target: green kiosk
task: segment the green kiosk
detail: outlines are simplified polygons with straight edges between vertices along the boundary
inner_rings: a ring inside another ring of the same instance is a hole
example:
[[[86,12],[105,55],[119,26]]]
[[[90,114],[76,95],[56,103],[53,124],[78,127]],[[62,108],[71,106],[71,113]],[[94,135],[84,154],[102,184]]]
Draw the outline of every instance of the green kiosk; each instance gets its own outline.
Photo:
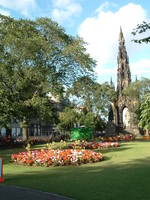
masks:
[[[91,128],[86,127],[82,127],[80,128],[73,128],[70,130],[70,134],[71,140],[78,140],[82,139],[85,140],[93,138],[92,137],[92,132]]]

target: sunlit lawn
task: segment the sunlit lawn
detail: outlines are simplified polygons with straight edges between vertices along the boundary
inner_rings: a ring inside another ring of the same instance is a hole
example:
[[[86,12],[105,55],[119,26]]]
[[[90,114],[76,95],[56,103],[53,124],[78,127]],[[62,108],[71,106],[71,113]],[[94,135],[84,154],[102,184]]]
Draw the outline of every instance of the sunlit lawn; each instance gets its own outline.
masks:
[[[78,166],[56,167],[36,167],[22,166],[14,164],[10,164],[9,161],[11,153],[20,151],[24,151],[24,149],[14,149],[0,150],[0,156],[3,156],[4,160],[4,174],[5,184],[18,186],[35,189],[42,191],[50,192],[65,196],[75,198],[73,199],[94,200],[100,199],[105,200],[117,200],[115,199],[124,200],[130,199],[133,200],[146,200],[150,199],[150,142],[138,142],[134,141],[136,142],[120,143],[120,147],[117,148],[105,149],[100,150],[104,157],[104,161],[98,163],[88,164]]]

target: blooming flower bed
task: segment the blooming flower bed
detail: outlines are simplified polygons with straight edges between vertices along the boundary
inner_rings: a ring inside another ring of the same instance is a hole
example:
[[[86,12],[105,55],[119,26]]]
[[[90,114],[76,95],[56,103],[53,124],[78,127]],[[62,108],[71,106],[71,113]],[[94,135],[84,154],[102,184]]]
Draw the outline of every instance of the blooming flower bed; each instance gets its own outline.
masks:
[[[89,142],[91,143],[86,143],[88,144],[84,147],[87,149],[98,149],[96,148],[100,149],[103,148],[118,147],[118,142],[100,142],[94,143],[96,142]]]
[[[117,142],[117,141],[121,142],[125,142],[134,141],[135,140],[135,136],[131,134],[125,134],[127,135],[120,134],[119,135],[111,137],[109,136],[110,137],[103,136],[102,139],[103,142]]]
[[[80,142],[81,141],[74,141],[76,142],[72,144],[68,147],[75,149],[81,149],[79,148],[86,149],[100,149],[105,148],[116,147],[120,146],[118,144],[118,142],[88,142],[84,141]]]
[[[11,158],[10,162],[18,163],[18,164],[42,166],[60,166],[73,165],[77,165],[89,163],[98,162],[103,160],[103,157],[101,153],[97,153],[93,151],[89,150],[81,149],[83,150],[68,149],[66,150],[36,150],[32,151],[20,152],[16,154],[11,155]]]

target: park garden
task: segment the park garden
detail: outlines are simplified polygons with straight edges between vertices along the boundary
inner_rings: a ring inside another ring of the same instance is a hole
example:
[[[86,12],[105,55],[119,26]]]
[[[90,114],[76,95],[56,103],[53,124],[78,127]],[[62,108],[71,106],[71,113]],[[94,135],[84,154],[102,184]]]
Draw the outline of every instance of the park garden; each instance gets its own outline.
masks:
[[[94,73],[96,63],[86,52],[86,43],[80,38],[71,36],[66,34],[64,28],[47,18],[39,18],[34,21],[21,19],[17,20],[6,16],[0,15],[0,53],[1,57],[0,70],[0,127],[5,127],[9,134],[6,140],[2,139],[0,145],[0,156],[3,157],[3,167],[4,183],[0,183],[8,185],[18,186],[61,195],[75,199],[97,200],[98,199],[109,200],[119,199],[146,200],[149,198],[149,192],[150,184],[149,179],[150,153],[149,149],[150,145],[149,141],[144,141],[142,136],[136,139],[134,134],[122,134],[118,133],[112,136],[106,137],[103,135],[96,137],[96,132],[103,133],[106,126],[106,119],[110,105],[110,100],[115,102],[117,97],[117,91],[107,83],[99,84],[96,80]],[[29,140],[27,131],[33,119],[37,123],[45,124],[49,123],[57,125],[59,131],[66,134],[72,128],[74,123],[90,127],[94,133],[91,138],[74,140],[67,139],[45,140],[35,136],[33,140]],[[138,102],[135,110],[131,110],[136,113],[136,123],[142,131],[150,129],[149,117],[150,101],[150,79],[143,79],[132,83],[126,91],[122,91],[128,99],[131,95]],[[12,127],[12,122],[19,123],[20,127],[23,131],[23,136],[22,140],[17,139],[11,137],[10,131]],[[58,115],[58,104],[54,105],[54,101],[50,96],[58,98],[61,105]]]
[[[130,139],[122,141],[114,142],[93,142],[80,141],[70,142],[61,141],[57,143],[34,145],[27,145],[26,148],[5,148],[0,150],[0,153],[3,158],[3,170],[5,182],[0,184],[5,184],[22,187],[39,190],[40,191],[49,192],[76,199],[112,199],[112,200],[117,198],[123,200],[128,198],[133,199],[148,199],[149,195],[149,175],[150,155],[149,151],[150,145],[149,141],[135,140]],[[102,146],[97,144],[106,144]]]

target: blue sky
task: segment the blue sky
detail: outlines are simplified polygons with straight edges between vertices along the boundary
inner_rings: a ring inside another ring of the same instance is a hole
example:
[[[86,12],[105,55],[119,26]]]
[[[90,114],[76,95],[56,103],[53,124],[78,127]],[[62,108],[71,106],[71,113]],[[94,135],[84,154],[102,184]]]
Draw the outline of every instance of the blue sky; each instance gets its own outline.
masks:
[[[49,17],[56,21],[65,28],[67,33],[74,36],[78,35],[82,37],[88,44],[87,49],[88,53],[97,61],[97,64],[95,72],[98,76],[98,81],[101,83],[106,81],[110,81],[111,76],[116,84],[117,64],[118,42],[120,27],[121,25],[123,31],[126,44],[126,47],[129,58],[131,72],[133,82],[135,79],[136,74],[139,80],[142,77],[150,78],[150,44],[143,44],[139,45],[130,41],[135,38],[131,34],[132,30],[140,23],[144,21],[150,22],[150,14],[149,10],[150,6],[150,0],[114,0],[110,1],[98,0],[0,0],[0,13],[11,16],[16,19],[23,18],[34,19],[38,17]],[[150,31],[146,34],[150,35]]]

